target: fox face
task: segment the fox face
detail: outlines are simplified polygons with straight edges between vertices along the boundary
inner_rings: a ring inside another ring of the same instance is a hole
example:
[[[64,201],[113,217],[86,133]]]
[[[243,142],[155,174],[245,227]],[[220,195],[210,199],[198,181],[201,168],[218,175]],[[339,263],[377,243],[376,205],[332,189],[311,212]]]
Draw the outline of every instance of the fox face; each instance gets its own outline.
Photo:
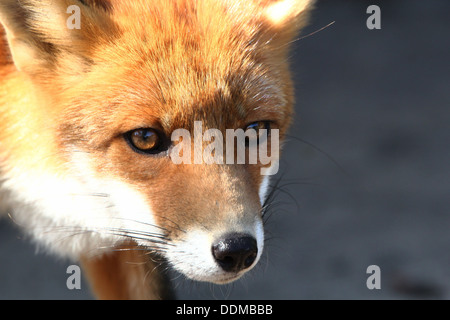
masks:
[[[260,170],[269,167],[260,161],[242,164],[235,161],[195,162],[194,143],[200,144],[203,152],[211,141],[222,143],[216,134],[215,139],[195,138],[198,122],[201,135],[215,130],[225,137],[227,130],[255,130],[257,135],[252,146],[259,148],[282,143],[292,117],[293,89],[287,61],[289,43],[304,24],[311,1],[291,0],[269,1],[214,0],[130,1],[60,0],[30,1],[5,0],[0,6],[0,19],[5,31],[1,67],[0,112],[6,121],[0,124],[0,171],[4,180],[2,188],[8,194],[12,215],[40,243],[58,253],[73,258],[110,250],[126,241],[132,241],[137,247],[160,254],[177,270],[193,280],[227,283],[240,277],[257,263],[263,250],[264,238],[262,216],[271,173],[262,175]],[[234,146],[227,145],[213,151],[214,156],[229,154],[236,160]],[[182,129],[193,138],[174,138],[174,131]],[[179,163],[173,160],[181,154],[187,162]],[[245,150],[247,157],[251,138],[247,137]],[[69,22],[78,19],[78,26],[71,28]],[[270,140],[276,130],[278,142]],[[265,139],[259,136],[264,131]]]

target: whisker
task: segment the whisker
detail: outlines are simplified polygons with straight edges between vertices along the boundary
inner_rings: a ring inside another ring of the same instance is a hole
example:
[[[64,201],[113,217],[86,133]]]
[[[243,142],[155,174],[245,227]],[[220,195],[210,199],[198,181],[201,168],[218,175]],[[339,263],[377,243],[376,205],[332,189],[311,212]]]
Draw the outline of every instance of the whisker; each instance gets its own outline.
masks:
[[[156,238],[168,240],[167,236],[161,234],[135,230],[116,228],[104,228],[103,230],[114,232],[120,232],[125,235],[129,235],[130,234],[132,235],[149,236]]]
[[[172,220],[166,217],[159,215],[158,216],[158,217],[166,220],[172,223],[177,229],[178,230],[184,233],[188,233],[187,232],[184,228],[183,230],[180,225]]]
[[[287,138],[291,138],[308,146],[323,155],[337,167],[346,177],[351,178],[353,178],[338,161],[328,153],[323,150],[312,143],[301,138],[287,134],[286,136]]]
[[[109,194],[105,193],[97,193],[93,192],[91,193],[70,193],[70,195],[75,196],[89,196],[96,197],[109,198],[110,196]]]
[[[48,230],[42,231],[47,233],[54,232],[63,232],[66,234],[58,240],[60,241],[64,241],[71,237],[82,235],[89,233],[104,233],[121,237],[128,239],[135,240],[140,240],[148,244],[140,245],[143,247],[142,251],[149,250],[161,252],[165,251],[167,247],[174,246],[165,235],[144,232],[126,229],[115,228],[87,229],[65,226],[67,227],[48,227]],[[102,250],[108,249],[111,250],[120,250],[125,248],[119,248],[115,246],[98,246],[97,249]],[[152,244],[156,245],[158,246],[153,246]]]
[[[123,221],[127,221],[136,223],[141,224],[143,225],[152,227],[163,230],[163,231],[168,232],[168,229],[157,225],[155,224],[150,223],[133,219],[126,218],[120,217],[116,217],[112,219],[114,219]]]
[[[310,33],[296,39],[293,41],[299,41],[314,35],[328,28],[333,25],[336,21],[333,21],[328,24]]]

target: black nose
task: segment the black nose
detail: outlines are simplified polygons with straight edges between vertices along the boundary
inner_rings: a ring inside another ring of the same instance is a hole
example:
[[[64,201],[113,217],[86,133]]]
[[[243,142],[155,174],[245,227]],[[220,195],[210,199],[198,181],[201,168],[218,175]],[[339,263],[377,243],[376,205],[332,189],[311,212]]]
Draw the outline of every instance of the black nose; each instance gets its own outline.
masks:
[[[213,255],[216,261],[224,271],[231,272],[237,272],[249,268],[256,259],[258,250],[256,241],[253,237],[243,234],[232,233],[227,235],[223,238],[219,240],[213,245],[212,250]]]

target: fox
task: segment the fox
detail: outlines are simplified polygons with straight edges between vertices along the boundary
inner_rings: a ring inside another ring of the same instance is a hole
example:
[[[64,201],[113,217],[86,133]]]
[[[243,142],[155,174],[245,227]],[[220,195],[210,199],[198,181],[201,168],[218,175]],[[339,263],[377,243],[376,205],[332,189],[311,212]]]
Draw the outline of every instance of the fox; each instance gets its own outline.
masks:
[[[282,146],[293,118],[294,90],[289,58],[291,44],[308,22],[315,1],[308,0],[0,0],[0,215],[7,216],[38,246],[55,255],[78,263],[95,297],[99,299],[171,299],[175,296],[166,270],[170,268],[192,280],[225,285],[240,278],[259,262],[264,246],[264,229],[263,216],[270,188],[270,174],[261,175],[261,169],[268,167],[260,161],[253,163],[174,163],[174,148],[189,159],[194,141],[184,138],[174,141],[172,134],[177,128],[193,134],[196,122],[201,122],[203,131],[215,129],[225,134],[227,129],[256,130],[257,136],[252,145],[264,144],[261,132],[266,134],[266,144],[274,131]],[[216,149],[215,156],[227,151]]]

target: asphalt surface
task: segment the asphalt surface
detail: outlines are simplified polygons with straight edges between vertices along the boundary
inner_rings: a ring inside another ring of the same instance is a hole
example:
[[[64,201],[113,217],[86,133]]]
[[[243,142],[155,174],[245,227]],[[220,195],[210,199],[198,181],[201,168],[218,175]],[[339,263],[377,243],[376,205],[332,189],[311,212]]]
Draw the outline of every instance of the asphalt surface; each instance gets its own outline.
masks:
[[[266,225],[268,236],[265,253],[259,266],[243,279],[232,285],[222,286],[195,283],[173,273],[178,297],[192,299],[446,299],[450,298],[450,52],[450,2],[445,0],[406,0],[376,1],[325,0],[319,1],[311,23],[303,35],[312,33],[334,21],[333,25],[296,42],[292,57],[297,89],[296,119],[283,155],[278,193],[272,214]],[[88,286],[83,281],[81,290],[68,290],[66,285],[68,261],[62,261],[37,251],[13,224],[4,219],[0,223],[0,299],[92,299]],[[370,30],[366,27],[367,7],[376,3],[381,9],[381,30]],[[370,275],[366,271],[371,264],[380,267],[380,289],[368,289],[366,282]]]

